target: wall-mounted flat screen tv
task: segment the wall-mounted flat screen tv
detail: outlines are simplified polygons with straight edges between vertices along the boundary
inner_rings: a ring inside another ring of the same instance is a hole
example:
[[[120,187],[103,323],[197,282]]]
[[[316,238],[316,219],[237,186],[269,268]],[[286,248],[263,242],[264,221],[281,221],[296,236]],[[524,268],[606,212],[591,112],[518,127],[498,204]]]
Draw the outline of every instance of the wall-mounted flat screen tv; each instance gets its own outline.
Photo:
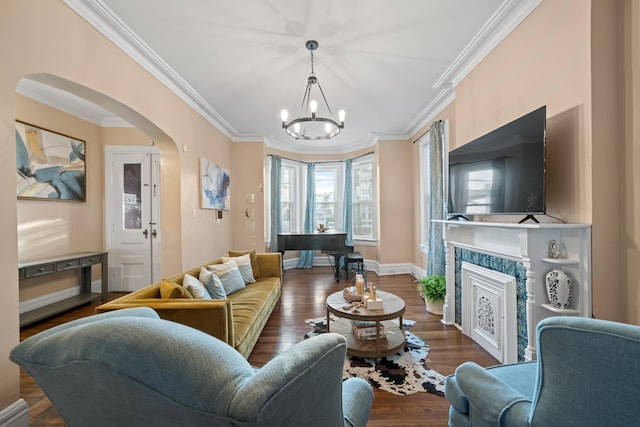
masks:
[[[449,152],[448,215],[455,217],[474,215],[521,214],[534,219],[533,214],[546,214],[545,193],[545,152],[546,130],[546,105],[483,136]]]

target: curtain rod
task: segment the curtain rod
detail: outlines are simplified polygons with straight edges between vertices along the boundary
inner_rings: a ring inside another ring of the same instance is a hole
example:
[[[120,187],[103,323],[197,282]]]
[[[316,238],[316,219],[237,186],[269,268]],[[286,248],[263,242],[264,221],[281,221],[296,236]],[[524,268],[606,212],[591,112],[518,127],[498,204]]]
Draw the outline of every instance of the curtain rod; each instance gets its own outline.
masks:
[[[341,160],[336,160],[314,161],[308,161],[289,158],[281,156],[278,156],[281,158],[290,161],[298,162],[303,163],[332,163],[343,162],[350,159],[350,160],[354,160],[371,154],[375,154],[374,150],[370,152],[368,152],[352,158]],[[268,154],[268,156],[273,156],[277,154],[275,154]]]
[[[426,131],[421,134],[415,139],[411,142],[414,143],[414,144],[429,132],[430,132],[431,128],[431,125]],[[442,120],[438,120],[432,123],[433,126],[433,123],[440,123],[444,121]]]

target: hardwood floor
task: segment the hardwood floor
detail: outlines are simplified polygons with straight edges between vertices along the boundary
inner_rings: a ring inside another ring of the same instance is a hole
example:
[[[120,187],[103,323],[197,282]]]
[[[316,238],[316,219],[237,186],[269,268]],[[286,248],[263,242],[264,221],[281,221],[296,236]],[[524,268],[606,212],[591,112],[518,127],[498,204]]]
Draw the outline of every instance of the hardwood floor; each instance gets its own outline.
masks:
[[[324,303],[327,295],[345,287],[344,280],[336,284],[331,267],[315,267],[307,270],[286,270],[281,301],[276,307],[249,358],[251,364],[261,366],[281,352],[303,339],[304,334],[310,330],[304,319],[325,316],[326,312]],[[410,330],[429,344],[430,349],[426,364],[431,368],[444,375],[451,374],[460,363],[471,359],[484,367],[499,363],[471,339],[462,335],[456,327],[442,325],[440,316],[431,315],[425,311],[424,302],[418,297],[412,275],[377,276],[369,271],[368,277],[378,288],[398,295],[406,301],[405,318],[417,321]],[[447,426],[448,406],[446,398],[428,393],[419,393],[408,396],[398,396],[382,391],[376,391],[368,426],[440,426]],[[21,396],[30,407],[29,426],[65,426],[55,409],[30,377],[21,371]],[[72,320],[94,314],[94,309],[99,304],[95,302],[21,329],[21,340],[41,331]],[[122,294],[110,293],[108,298],[113,299]]]

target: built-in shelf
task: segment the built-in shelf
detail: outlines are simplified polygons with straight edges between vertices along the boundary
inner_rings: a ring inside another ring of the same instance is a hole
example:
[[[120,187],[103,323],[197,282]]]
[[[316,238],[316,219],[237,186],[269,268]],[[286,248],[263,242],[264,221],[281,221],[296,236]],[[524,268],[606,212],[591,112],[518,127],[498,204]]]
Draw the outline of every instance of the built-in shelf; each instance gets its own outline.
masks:
[[[541,304],[541,307],[554,313],[563,315],[578,316],[581,314],[579,310],[573,309],[560,308],[556,307],[551,304]]]
[[[456,275],[461,273],[457,271],[456,249],[462,249],[493,257],[517,262],[522,270],[514,274],[524,281],[526,293],[524,304],[517,303],[516,307],[508,308],[518,310],[516,321],[509,326],[510,330],[520,328],[526,332],[518,335],[518,358],[524,356],[524,360],[534,360],[536,356],[536,327],[541,320],[548,317],[561,315],[591,317],[592,313],[591,286],[591,226],[587,224],[533,223],[524,224],[463,221],[433,221],[442,223],[446,254],[447,293],[444,306],[443,324],[462,324],[468,305],[474,302],[459,296],[456,286],[458,282]],[[550,304],[546,294],[545,277],[552,268],[563,269],[572,279],[571,309],[559,309]],[[563,258],[549,258],[549,243],[554,239],[562,249]],[[494,268],[489,264],[488,269],[500,271],[498,267]]]
[[[576,259],[566,258],[541,258],[541,261],[547,263],[551,264],[564,265],[577,265],[581,262],[580,261]]]

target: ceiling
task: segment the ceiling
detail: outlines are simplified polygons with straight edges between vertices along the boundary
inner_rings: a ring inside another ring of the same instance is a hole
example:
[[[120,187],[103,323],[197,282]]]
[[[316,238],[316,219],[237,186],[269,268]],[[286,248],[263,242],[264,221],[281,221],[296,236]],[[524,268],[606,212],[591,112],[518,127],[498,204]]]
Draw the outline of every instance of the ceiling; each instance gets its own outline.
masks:
[[[233,141],[264,141],[270,146],[295,152],[340,153],[373,145],[377,140],[408,139],[431,121],[438,112],[455,98],[454,89],[463,77],[543,0],[303,0],[188,0],[174,1],[140,0],[62,0],[164,83]],[[281,127],[280,110],[284,108],[297,115],[310,69],[310,56],[304,45],[310,38],[319,41],[319,49],[314,52],[315,73],[333,110],[346,109],[345,128],[332,140],[298,141],[287,135]],[[78,105],[84,100],[66,94],[58,103],[110,126],[124,125],[122,121],[97,106]],[[51,104],[62,94],[50,91],[44,96],[46,85],[23,80],[18,91]]]

